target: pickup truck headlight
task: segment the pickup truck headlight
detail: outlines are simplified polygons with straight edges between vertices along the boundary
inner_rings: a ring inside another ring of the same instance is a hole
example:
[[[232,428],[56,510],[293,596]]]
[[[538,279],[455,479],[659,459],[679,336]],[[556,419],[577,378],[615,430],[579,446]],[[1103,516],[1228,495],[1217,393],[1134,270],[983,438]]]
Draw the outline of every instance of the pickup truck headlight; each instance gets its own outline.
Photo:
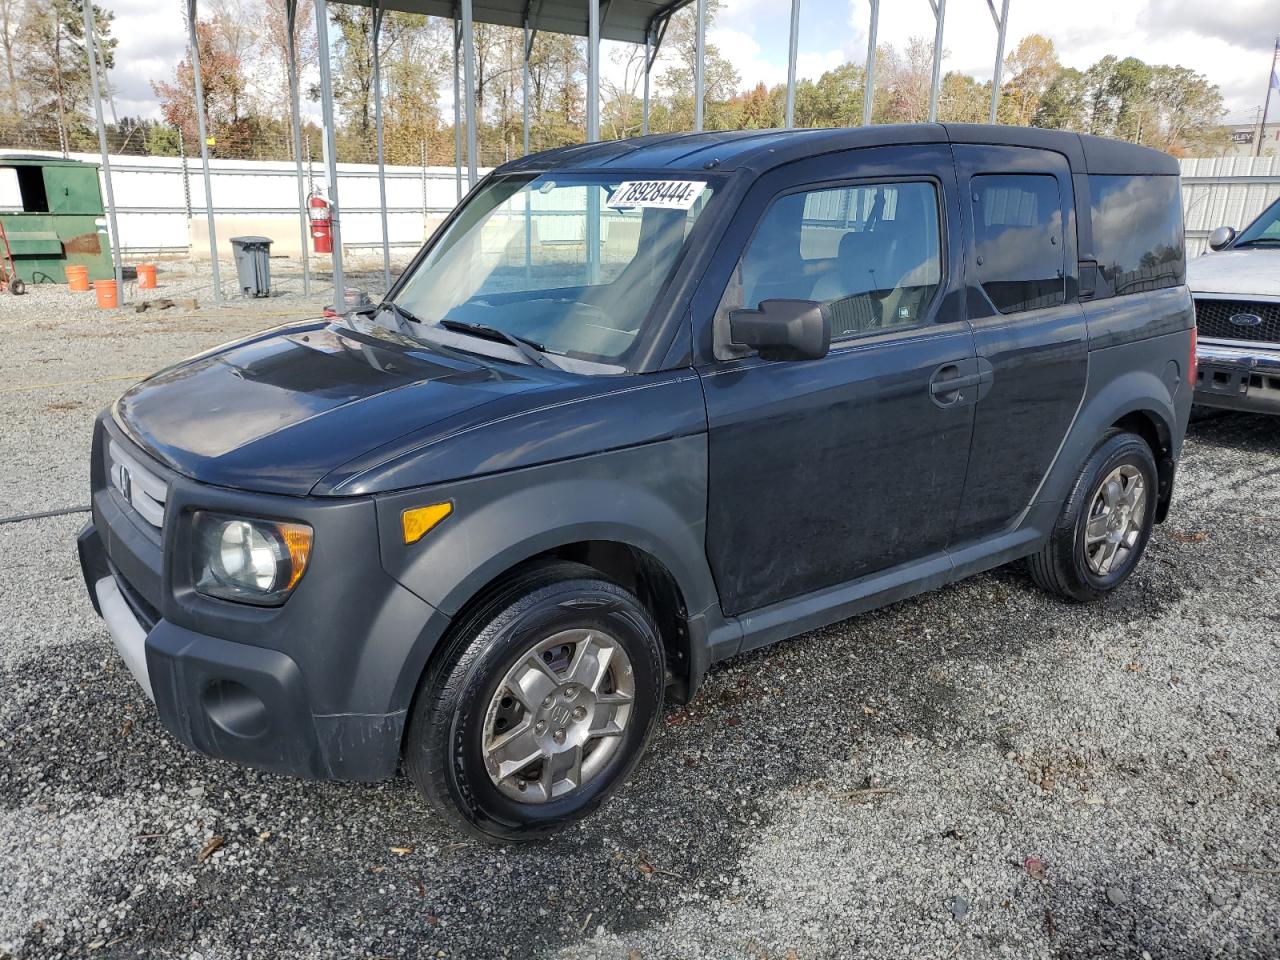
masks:
[[[305,572],[311,551],[312,528],[304,524],[241,518],[200,511],[193,515],[194,533],[193,577],[196,591],[211,597],[260,605],[279,605],[284,601]]]

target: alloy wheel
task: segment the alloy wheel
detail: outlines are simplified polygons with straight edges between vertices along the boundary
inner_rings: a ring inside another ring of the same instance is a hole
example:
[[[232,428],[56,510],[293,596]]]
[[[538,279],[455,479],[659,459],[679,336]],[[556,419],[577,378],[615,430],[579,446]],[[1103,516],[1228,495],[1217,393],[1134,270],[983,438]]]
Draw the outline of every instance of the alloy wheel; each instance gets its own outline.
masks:
[[[1135,548],[1142,533],[1146,510],[1147,486],[1140,470],[1131,464],[1122,464],[1109,473],[1096,492],[1090,507],[1084,534],[1084,555],[1090,571],[1097,576],[1107,576],[1124,565]]]
[[[484,723],[482,750],[486,769],[492,782],[504,795],[523,803],[547,803],[583,786],[599,774],[618,747],[631,716],[636,691],[632,664],[620,643],[601,630],[576,629],[559,632],[535,645],[509,669],[490,700]]]

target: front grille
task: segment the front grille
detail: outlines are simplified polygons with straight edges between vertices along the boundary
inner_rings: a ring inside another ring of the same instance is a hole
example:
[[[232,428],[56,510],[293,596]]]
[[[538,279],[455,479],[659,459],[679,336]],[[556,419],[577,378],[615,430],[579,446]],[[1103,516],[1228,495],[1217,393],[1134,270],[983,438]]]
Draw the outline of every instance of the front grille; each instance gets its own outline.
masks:
[[[1280,303],[1206,299],[1195,299],[1196,318],[1199,336],[1203,337],[1245,341],[1280,343]],[[1261,322],[1253,323],[1231,322],[1233,317],[1258,317]]]
[[[166,482],[142,464],[139,459],[133,456],[116,440],[108,439],[105,461],[107,481],[120,499],[131,506],[144,521],[158,531],[163,527],[167,488]]]

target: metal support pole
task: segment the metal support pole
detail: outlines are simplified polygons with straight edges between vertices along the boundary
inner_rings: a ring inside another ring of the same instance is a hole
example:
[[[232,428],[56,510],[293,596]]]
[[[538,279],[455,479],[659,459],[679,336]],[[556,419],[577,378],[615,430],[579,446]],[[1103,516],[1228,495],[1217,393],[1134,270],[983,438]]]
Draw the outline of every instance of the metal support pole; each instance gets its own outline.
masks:
[[[863,125],[871,125],[872,119],[874,92],[874,81],[877,43],[879,0],[870,0],[870,19],[868,41],[868,49],[864,73],[864,88]]]
[[[938,101],[940,88],[943,47],[943,38],[946,0],[929,0],[934,7],[936,23],[928,114],[928,123],[936,122]]]
[[[1276,76],[1277,66],[1280,61],[1280,36],[1277,36],[1275,47],[1273,52],[1272,71],[1268,78],[1268,86],[1260,121],[1258,135],[1255,142],[1255,157],[1260,157],[1263,137],[1265,136],[1272,90],[1274,86],[1273,80]]]
[[[472,0],[461,0],[463,61],[464,66],[465,110],[467,133],[467,163],[469,188],[474,188],[477,181],[477,131],[476,86],[475,82],[473,4]]]
[[[459,54],[461,43],[461,31],[459,19],[455,18],[453,22],[453,104],[455,139],[455,164],[456,198],[457,202],[461,201],[463,195],[462,182],[462,140],[461,117],[461,95],[459,83]]]
[[[798,46],[799,8],[799,0],[792,0],[787,75],[787,84],[785,114],[785,127],[791,129],[794,125],[795,89]]]
[[[1003,62],[1007,28],[1007,22],[1009,7],[1009,0],[1003,0],[1001,13],[995,24],[998,34],[997,45],[993,75],[992,92],[989,116],[989,122],[994,125],[997,121],[998,106],[1001,93]],[[994,19],[995,12],[992,0],[987,0]]]
[[[531,50],[531,30],[527,17],[524,22],[524,53],[522,63],[522,117],[523,151],[524,155],[528,155],[530,151],[530,122],[529,99],[529,62]]]
[[[307,207],[307,191],[304,173],[296,45],[296,26],[297,0],[286,0],[287,30],[287,66],[293,139],[297,177],[297,193],[300,224],[300,253],[302,262],[304,295],[310,296],[311,291],[311,273],[309,251],[309,213]]]
[[[384,292],[391,289],[390,265],[388,213],[387,208],[383,119],[380,62],[380,35],[383,13],[381,0],[374,0],[371,38],[374,98],[376,154],[381,220],[384,278]]]
[[[651,27],[646,27],[644,46],[644,65],[642,111],[642,135],[648,135],[649,131],[651,58],[650,52],[652,31]]]
[[[192,64],[196,114],[202,161],[204,190],[212,272],[213,296],[215,305],[222,304],[216,230],[214,217],[209,166],[208,141],[205,119],[205,110],[199,58],[199,49],[196,26],[197,20],[197,0],[188,0],[188,15],[190,54]]]
[[[421,196],[423,227],[423,235],[425,239],[429,212],[428,168],[428,154],[426,141],[422,141],[420,145],[421,177]]]
[[[695,108],[694,127],[695,131],[702,131],[704,124],[705,45],[706,7],[706,0],[697,0],[696,11],[695,74],[694,82]]]
[[[84,17],[85,45],[90,72],[91,85],[102,164],[102,169],[111,234],[110,243],[118,296],[123,296],[123,276],[120,249],[120,241],[105,125],[103,117],[97,65],[97,44],[95,38],[95,25],[93,21],[93,4],[88,0],[83,4]]]
[[[600,51],[600,17],[599,0],[588,0],[587,88],[586,140],[590,142],[599,141],[600,135],[599,81],[600,75],[599,61]]]
[[[322,123],[322,151],[329,183],[330,216],[332,221],[332,263],[334,290],[333,309],[340,313],[345,312],[345,281],[343,272],[338,179],[332,83],[328,29],[327,0],[315,0],[315,14],[317,25]]]

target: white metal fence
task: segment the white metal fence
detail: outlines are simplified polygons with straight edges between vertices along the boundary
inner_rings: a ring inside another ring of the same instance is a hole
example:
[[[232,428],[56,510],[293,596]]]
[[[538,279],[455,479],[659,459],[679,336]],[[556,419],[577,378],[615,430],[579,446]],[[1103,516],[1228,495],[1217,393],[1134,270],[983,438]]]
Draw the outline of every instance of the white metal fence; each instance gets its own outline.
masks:
[[[1218,226],[1244,227],[1280,195],[1280,157],[1217,157],[1181,160],[1184,214],[1188,259],[1207,251],[1207,239],[1210,232]]]
[[[199,164],[177,158],[120,156],[112,158],[113,181],[118,209],[122,249],[129,254],[207,255],[203,183]],[[210,165],[215,217],[223,256],[230,253],[225,240],[238,233],[261,233],[275,240],[277,253],[296,253],[300,238],[296,200],[296,167],[290,162],[211,160]],[[1223,157],[1181,160],[1188,258],[1206,251],[1208,234],[1217,226],[1243,227],[1280,194],[1280,157]],[[416,248],[455,204],[458,190],[454,167],[387,166],[386,171],[389,241],[395,248]],[[382,240],[376,166],[369,164],[339,164],[342,235],[346,251],[375,250]],[[324,181],[318,162],[308,170],[308,187]],[[95,163],[97,154],[71,155]]]
[[[204,187],[200,163],[165,157],[112,156],[111,164],[122,250],[132,254],[208,255]],[[296,253],[300,242],[296,166],[291,162],[210,160],[212,199],[222,257],[230,256],[227,238],[238,233],[260,233],[274,239],[278,252]],[[389,241],[395,247],[416,248],[455,204],[458,188],[453,167],[387,166],[386,177]],[[344,249],[379,248],[382,240],[377,172],[374,164],[339,164],[339,195]],[[317,162],[308,170],[307,187],[324,184],[324,173]],[[98,163],[97,154],[70,154],[71,158]],[[0,149],[0,155],[20,152]]]

